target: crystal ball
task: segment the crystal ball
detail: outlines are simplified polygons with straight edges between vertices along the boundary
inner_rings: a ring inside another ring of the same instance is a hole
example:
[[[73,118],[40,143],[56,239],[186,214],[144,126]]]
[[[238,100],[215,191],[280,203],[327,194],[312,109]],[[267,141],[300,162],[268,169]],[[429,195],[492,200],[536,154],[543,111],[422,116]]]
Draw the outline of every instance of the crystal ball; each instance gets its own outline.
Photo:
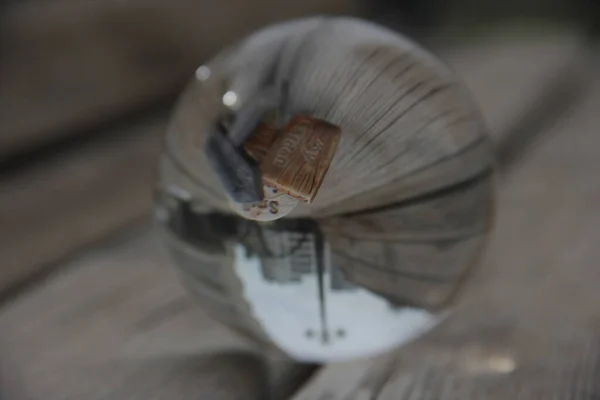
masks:
[[[451,313],[485,245],[492,214],[492,150],[480,116],[468,93],[445,65],[420,46],[401,35],[371,23],[352,18],[314,17],[269,26],[226,48],[197,70],[185,89],[172,116],[159,166],[155,213],[157,227],[186,288],[208,313],[261,346],[305,362],[334,362],[375,355],[396,349],[433,328]],[[308,127],[293,134],[293,121],[300,115]],[[279,176],[266,160],[271,159],[280,164]],[[282,149],[284,156],[273,156],[274,148]]]

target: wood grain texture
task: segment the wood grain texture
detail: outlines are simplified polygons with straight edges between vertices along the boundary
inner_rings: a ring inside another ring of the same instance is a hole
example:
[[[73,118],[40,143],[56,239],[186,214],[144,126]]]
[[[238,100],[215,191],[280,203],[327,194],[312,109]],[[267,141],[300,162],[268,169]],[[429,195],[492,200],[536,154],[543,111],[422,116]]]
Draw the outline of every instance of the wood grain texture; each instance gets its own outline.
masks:
[[[547,135],[511,173],[502,178],[499,194],[497,224],[480,274],[473,280],[460,304],[450,318],[428,335],[394,355],[326,367],[293,400],[367,398],[376,400],[433,398],[446,400],[463,399],[593,399],[598,396],[598,363],[600,316],[597,282],[598,238],[600,234],[600,221],[596,212],[600,190],[596,172],[600,167],[597,155],[600,94],[600,81],[597,76],[590,84],[591,91],[582,104]]]
[[[489,169],[492,161],[489,142],[484,132],[484,127],[468,95],[441,63],[412,43],[391,32],[366,23],[344,18],[327,19],[311,19],[272,27],[255,34],[207,64],[215,75],[204,81],[192,82],[181,99],[167,138],[169,155],[205,192],[206,202],[215,209],[228,211],[223,201],[225,194],[217,177],[201,152],[209,127],[224,109],[221,99],[225,90],[235,91],[239,102],[252,101],[253,94],[259,89],[260,81],[277,58],[283,73],[289,73],[289,113],[306,112],[341,127],[341,140],[335,157],[318,195],[310,206],[301,204],[292,212],[293,216],[327,216],[384,205],[413,197],[463,181]]]
[[[434,312],[450,305],[465,278],[465,274],[473,270],[479,261],[478,256],[485,241],[485,236],[480,235],[469,239],[432,241],[424,243],[394,243],[375,241],[355,241],[351,239],[337,238],[331,239],[334,264],[339,265],[349,281],[383,296],[399,306],[408,306],[424,308]]]
[[[492,220],[493,186],[490,174],[485,174],[476,179],[412,201],[384,207],[380,210],[360,212],[322,220],[322,226],[331,245],[333,256],[350,281],[359,284],[400,304],[406,304],[434,310],[448,304],[464,282],[467,274],[475,267],[479,260],[477,256],[482,250]]]
[[[251,345],[197,309],[182,287],[174,270],[168,267],[157,238],[152,234],[136,231],[113,241],[77,260],[24,295],[4,307],[0,313],[0,349],[2,356],[0,375],[3,395],[8,399],[54,399],[75,398],[98,399],[187,399],[208,398],[218,400],[249,399],[264,400],[272,394],[274,399],[286,398],[312,366],[296,366],[278,356],[269,359],[257,353]],[[224,306],[230,307],[229,299],[224,299]]]
[[[499,143],[510,131],[512,123],[537,105],[544,94],[542,89],[552,84],[570,61],[580,50],[577,36],[570,33],[558,36],[524,35],[511,39],[510,35],[502,34],[462,47],[438,50],[439,54],[446,60],[473,95],[484,116],[494,142]],[[202,143],[197,143],[186,132],[201,131],[206,128],[206,117],[218,110],[219,93],[222,88],[216,79],[212,84],[208,82],[192,84],[179,100],[180,107],[170,128],[173,132],[171,148],[187,149],[191,154],[182,160],[169,158],[165,160],[163,170],[169,181],[175,182],[192,196],[202,198],[211,196],[210,204],[226,212],[223,196],[213,190],[220,182],[209,172],[201,179],[185,167],[185,159],[195,163],[198,171],[210,171],[209,165],[196,157],[196,153],[202,148]],[[455,177],[466,174],[456,159],[447,159],[433,175],[424,170],[421,177],[414,173],[411,179],[405,178],[404,186],[411,192],[418,181],[419,187],[435,187],[441,171],[446,171]],[[264,59],[244,65],[246,73],[240,78],[246,85],[254,80],[248,78],[261,65],[271,62],[274,56],[258,38],[255,42],[247,43],[248,49],[243,52],[264,54]],[[476,164],[480,153],[475,149],[464,153],[465,162]],[[314,28],[314,24],[307,27],[298,27],[292,36],[298,38],[305,31]],[[241,84],[238,90],[246,92],[252,89]],[[207,91],[206,98],[197,95],[199,91]],[[290,46],[295,48],[297,38]],[[201,114],[195,110],[205,110]],[[426,180],[432,181],[427,185]]]
[[[279,1],[259,0],[252,2],[229,0],[212,3],[183,0],[168,2],[153,0],[74,2],[69,0],[47,1],[33,1],[7,3],[0,18],[2,58],[0,62],[2,81],[0,88],[0,158],[69,134],[84,134],[83,130],[108,119],[115,118],[177,94],[184,82],[203,61],[229,43],[266,24],[307,15],[325,13],[346,14],[359,12],[359,2],[352,0],[305,1],[281,7]]]
[[[487,228],[487,220],[490,210],[477,205],[482,204],[491,205],[491,199],[493,192],[493,183],[489,175],[485,174],[478,178],[430,195],[376,209],[372,209],[329,218],[322,219],[321,224],[326,234],[358,239],[408,242],[415,241],[452,240],[476,236],[484,233]]]

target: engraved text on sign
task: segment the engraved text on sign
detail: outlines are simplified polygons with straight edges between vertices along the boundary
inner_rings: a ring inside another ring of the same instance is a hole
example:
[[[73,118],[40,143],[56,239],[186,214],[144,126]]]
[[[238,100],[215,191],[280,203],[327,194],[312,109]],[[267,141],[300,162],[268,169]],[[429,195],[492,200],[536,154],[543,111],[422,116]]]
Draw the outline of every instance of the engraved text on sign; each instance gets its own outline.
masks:
[[[340,139],[340,128],[321,120],[306,116],[296,116],[288,124],[282,133],[280,133],[260,165],[263,181],[307,202],[313,201],[331,163]]]

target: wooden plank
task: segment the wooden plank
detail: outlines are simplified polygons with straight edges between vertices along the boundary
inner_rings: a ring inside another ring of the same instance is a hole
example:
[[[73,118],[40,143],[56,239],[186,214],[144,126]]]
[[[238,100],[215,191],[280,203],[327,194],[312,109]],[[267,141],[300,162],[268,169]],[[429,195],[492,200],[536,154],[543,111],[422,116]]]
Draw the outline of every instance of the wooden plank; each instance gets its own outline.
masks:
[[[152,117],[133,126],[118,130],[110,138],[61,154],[3,179],[0,185],[0,202],[2,210],[0,217],[0,253],[2,257],[2,271],[0,279],[0,293],[42,269],[69,255],[73,250],[91,244],[103,236],[147,214],[152,204],[152,189],[155,177],[153,165],[158,156],[165,126],[165,117]]]
[[[597,134],[600,118],[597,111],[600,104],[600,78],[592,82],[593,91],[574,113],[548,134],[548,139],[533,150],[514,172],[501,180],[495,230],[480,273],[472,282],[452,316],[432,332],[401,351],[389,356],[325,367],[293,400],[390,399],[488,399],[593,398],[598,396],[597,356],[600,343],[598,324],[600,295],[597,290],[600,226],[598,210],[600,190],[597,177],[600,161],[597,154],[600,138]]]
[[[341,14],[358,12],[359,5],[357,0],[312,0],[291,3],[282,8],[279,1],[257,0],[250,3],[243,0],[227,0],[207,3],[190,0],[168,2],[153,0],[73,2],[69,0],[47,1],[32,0],[24,2],[11,2],[4,7],[0,18],[2,57],[0,61],[0,160],[11,154],[70,133],[82,133],[81,128],[93,127],[100,122],[137,110],[159,100],[176,95],[185,81],[203,61],[226,45],[261,26],[283,20],[314,14],[328,13]]]
[[[167,261],[154,235],[137,231],[119,237],[73,262],[34,289],[5,307],[0,313],[0,348],[3,356],[0,366],[0,381],[6,399],[52,399],[75,398],[98,399],[152,398],[157,399],[266,399],[271,392],[279,398],[285,398],[313,367],[295,365],[284,359],[260,357],[251,345],[203,313],[186,294],[173,269],[167,266]]]

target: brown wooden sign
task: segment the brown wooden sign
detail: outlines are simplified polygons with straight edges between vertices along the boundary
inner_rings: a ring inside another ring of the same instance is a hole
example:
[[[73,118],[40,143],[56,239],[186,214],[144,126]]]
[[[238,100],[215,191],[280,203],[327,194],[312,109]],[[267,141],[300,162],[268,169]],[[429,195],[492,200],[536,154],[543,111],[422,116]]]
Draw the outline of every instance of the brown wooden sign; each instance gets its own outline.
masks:
[[[340,128],[325,121],[308,116],[300,115],[293,118],[277,136],[260,162],[260,168],[264,182],[280,190],[309,203],[313,201],[322,183],[331,163],[339,142],[341,132]],[[267,139],[266,133],[257,137],[256,142],[264,144]],[[260,152],[261,147],[257,147],[254,152]]]

